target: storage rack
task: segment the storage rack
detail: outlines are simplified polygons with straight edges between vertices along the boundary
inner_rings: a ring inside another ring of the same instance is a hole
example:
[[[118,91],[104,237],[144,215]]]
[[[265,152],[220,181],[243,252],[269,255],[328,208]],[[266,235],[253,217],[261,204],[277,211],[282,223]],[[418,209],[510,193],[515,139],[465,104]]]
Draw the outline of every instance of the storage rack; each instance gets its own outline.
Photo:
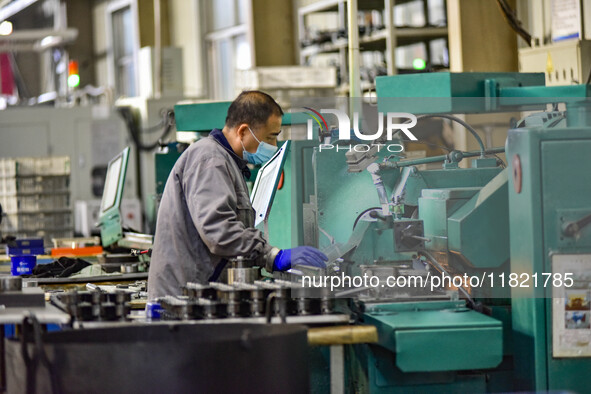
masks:
[[[42,237],[46,244],[50,243],[52,238],[64,238],[73,236],[73,221],[71,208],[70,181],[70,160],[68,156],[35,158],[29,157],[0,159],[0,203],[3,207],[4,215],[0,229],[4,235],[13,235],[19,238]]]
[[[338,61],[340,85],[340,94],[348,89],[345,83],[348,79],[347,60],[348,41],[346,32],[347,0],[321,0],[298,8],[298,20],[300,48],[300,64],[305,65],[310,64],[310,59],[316,55],[333,53],[338,55]],[[395,55],[395,48],[422,42],[426,43],[427,57],[431,57],[428,43],[433,40],[442,38],[447,39],[448,35],[447,26],[430,26],[428,7],[428,0],[423,0],[423,9],[426,25],[422,27],[397,27],[394,22],[394,6],[410,2],[410,0],[365,0],[357,2],[359,11],[366,12],[376,11],[381,12],[383,24],[376,26],[365,25],[359,39],[361,52],[371,51],[383,53],[386,69],[381,71],[391,75],[397,74]],[[338,24],[338,31],[324,32],[324,36],[314,42],[310,41],[307,19],[312,14],[337,12]],[[373,80],[362,80],[362,90],[373,89]]]

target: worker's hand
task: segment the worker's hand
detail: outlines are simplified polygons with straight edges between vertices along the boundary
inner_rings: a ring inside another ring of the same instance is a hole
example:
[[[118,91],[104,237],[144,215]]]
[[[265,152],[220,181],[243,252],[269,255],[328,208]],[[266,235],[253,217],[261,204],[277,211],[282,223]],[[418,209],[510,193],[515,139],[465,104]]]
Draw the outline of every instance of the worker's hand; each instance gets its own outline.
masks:
[[[325,263],[328,259],[326,255],[315,248],[308,246],[301,246],[296,248],[280,250],[274,261],[274,270],[285,271],[296,265],[301,265],[312,266],[322,268],[326,267]]]

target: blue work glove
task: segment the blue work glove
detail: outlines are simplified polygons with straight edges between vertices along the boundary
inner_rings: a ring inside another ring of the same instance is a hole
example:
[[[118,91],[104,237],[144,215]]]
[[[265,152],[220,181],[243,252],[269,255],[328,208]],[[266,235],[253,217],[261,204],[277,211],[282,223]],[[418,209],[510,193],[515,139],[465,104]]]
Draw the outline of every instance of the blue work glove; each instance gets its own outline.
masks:
[[[296,265],[301,265],[312,266],[322,268],[326,267],[325,263],[328,259],[326,255],[315,248],[308,246],[301,246],[294,248],[281,250],[276,257],[274,261],[274,270],[285,271]]]

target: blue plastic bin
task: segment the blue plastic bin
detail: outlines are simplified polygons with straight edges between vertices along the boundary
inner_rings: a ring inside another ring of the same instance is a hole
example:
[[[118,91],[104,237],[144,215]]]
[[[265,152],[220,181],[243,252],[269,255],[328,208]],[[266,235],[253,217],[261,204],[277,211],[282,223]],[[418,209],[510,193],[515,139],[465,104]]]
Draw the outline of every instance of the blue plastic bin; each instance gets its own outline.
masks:
[[[36,265],[36,255],[17,255],[15,256],[11,256],[11,275],[16,276],[26,274],[32,274],[33,270]]]

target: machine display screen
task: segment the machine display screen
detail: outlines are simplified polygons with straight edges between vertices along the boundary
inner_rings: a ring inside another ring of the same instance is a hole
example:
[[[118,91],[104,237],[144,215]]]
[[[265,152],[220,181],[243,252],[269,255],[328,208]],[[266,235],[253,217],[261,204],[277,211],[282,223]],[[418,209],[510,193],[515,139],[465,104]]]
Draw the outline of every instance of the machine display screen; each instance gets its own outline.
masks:
[[[251,203],[256,212],[255,227],[264,221],[268,216],[270,212],[274,196],[282,171],[286,157],[286,153],[289,149],[290,141],[286,141],[278,150],[274,156],[259,170],[251,195]]]
[[[119,184],[125,179],[122,176],[122,170],[124,170],[125,155],[130,151],[127,149],[122,152],[119,155],[109,162],[102,198],[101,207],[101,214],[113,207],[117,201],[117,196],[122,193],[117,192],[123,185]]]

